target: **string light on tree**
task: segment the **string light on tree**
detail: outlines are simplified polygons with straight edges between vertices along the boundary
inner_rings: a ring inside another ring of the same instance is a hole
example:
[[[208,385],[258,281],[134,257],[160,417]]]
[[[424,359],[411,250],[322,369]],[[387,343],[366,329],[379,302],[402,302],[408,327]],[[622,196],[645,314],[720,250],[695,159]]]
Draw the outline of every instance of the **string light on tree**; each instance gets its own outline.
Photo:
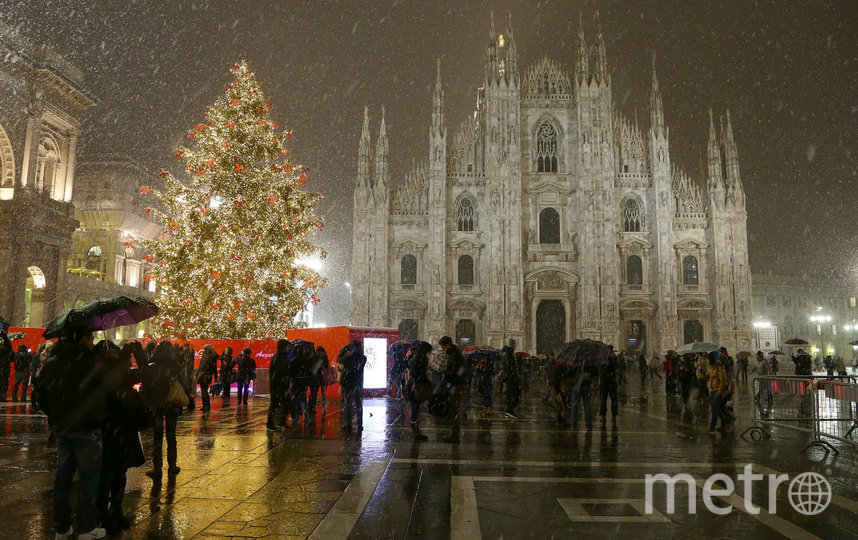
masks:
[[[227,85],[224,93],[205,113],[205,121],[188,131],[189,145],[178,148],[176,155],[185,170],[183,181],[164,170],[159,171],[167,186],[162,192],[141,186],[140,196],[157,196],[163,208],[150,210],[163,226],[162,240],[146,242],[154,263],[147,277],[161,285],[160,314],[156,320],[163,334],[191,338],[225,337],[243,339],[262,339],[282,336],[291,328],[296,314],[309,302],[318,303],[318,291],[328,285],[316,270],[298,262],[322,251],[308,239],[311,234],[324,226],[314,212],[321,196],[300,189],[309,180],[308,169],[295,163],[284,143],[292,131],[278,130],[278,123],[270,119],[271,103],[264,95],[252,72],[242,62],[231,69],[235,79]]]

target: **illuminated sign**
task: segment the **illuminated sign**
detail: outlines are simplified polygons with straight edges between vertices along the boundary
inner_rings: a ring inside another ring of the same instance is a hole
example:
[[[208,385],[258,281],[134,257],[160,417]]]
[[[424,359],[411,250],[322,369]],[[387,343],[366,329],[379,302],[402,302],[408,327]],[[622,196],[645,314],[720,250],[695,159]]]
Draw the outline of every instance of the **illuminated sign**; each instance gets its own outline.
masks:
[[[386,388],[387,382],[387,348],[388,340],[384,338],[363,338],[364,353],[367,358],[367,362],[364,373],[364,389],[382,389]]]

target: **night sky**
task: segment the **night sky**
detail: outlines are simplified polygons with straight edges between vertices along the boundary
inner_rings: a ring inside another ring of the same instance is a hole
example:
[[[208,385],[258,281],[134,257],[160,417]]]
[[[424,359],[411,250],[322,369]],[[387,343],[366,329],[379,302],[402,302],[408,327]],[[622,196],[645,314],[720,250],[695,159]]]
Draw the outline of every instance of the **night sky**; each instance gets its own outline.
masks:
[[[85,117],[79,160],[93,159],[103,152],[128,154],[154,173],[160,167],[180,172],[173,150],[231,79],[229,68],[243,58],[256,73],[274,106],[272,118],[293,131],[292,154],[312,171],[309,187],[326,196],[320,209],[328,227],[316,240],[329,251],[326,272],[331,284],[320,306],[319,318],[326,323],[344,323],[345,288],[350,262],[352,196],[363,107],[369,105],[374,139],[381,105],[385,106],[394,184],[398,183],[415,160],[426,160],[435,59],[440,57],[447,100],[448,138],[473,109],[475,88],[480,85],[491,9],[499,28],[511,12],[521,71],[545,54],[574,71],[579,11],[590,43],[595,36],[594,12],[600,11],[615,101],[628,118],[637,111],[642,127],[648,127],[652,52],[656,54],[666,120],[671,132],[671,157],[698,180],[698,153],[706,150],[709,106],[719,115],[730,108],[747,199],[751,271],[801,274],[822,272],[852,280],[858,273],[858,231],[856,227],[858,127],[858,2],[702,2],[668,1],[603,2],[319,1],[138,1],[0,0],[0,19],[33,42],[49,44],[85,71],[85,85],[100,102]]]

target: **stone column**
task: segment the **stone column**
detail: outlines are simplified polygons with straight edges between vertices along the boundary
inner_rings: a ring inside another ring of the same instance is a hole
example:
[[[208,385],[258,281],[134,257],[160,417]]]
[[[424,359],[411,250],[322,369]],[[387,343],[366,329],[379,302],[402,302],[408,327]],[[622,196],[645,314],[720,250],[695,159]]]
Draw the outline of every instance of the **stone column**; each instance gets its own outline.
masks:
[[[39,100],[34,100],[30,105],[30,109],[27,114],[28,115],[24,149],[22,161],[21,177],[18,186],[29,186],[34,187],[38,156],[38,149],[40,136],[42,131],[42,127],[44,107]]]
[[[71,129],[66,132],[68,140],[68,147],[66,160],[65,177],[60,188],[59,185],[55,191],[57,200],[68,202],[72,201],[74,175],[76,163],[76,148],[79,135],[79,131],[75,129]]]

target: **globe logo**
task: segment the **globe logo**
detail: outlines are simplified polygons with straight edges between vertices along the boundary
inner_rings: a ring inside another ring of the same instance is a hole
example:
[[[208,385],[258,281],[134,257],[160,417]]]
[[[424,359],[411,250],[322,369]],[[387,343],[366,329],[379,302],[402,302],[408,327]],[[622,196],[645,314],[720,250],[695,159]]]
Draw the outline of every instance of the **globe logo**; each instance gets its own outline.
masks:
[[[817,515],[824,511],[830,503],[832,498],[832,489],[828,480],[823,476],[815,472],[804,472],[793,478],[788,487],[788,501],[797,512],[807,516]]]

